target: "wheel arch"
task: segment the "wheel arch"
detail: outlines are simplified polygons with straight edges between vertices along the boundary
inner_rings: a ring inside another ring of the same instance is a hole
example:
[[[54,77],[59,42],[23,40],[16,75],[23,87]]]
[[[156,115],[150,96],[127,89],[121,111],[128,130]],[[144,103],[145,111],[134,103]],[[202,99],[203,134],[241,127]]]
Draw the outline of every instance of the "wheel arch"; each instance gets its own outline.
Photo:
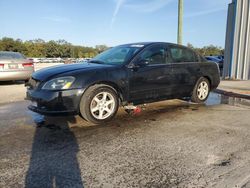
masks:
[[[212,79],[208,76],[202,76],[205,78],[209,81],[210,86],[210,90],[212,86]]]
[[[123,92],[122,91],[120,87],[115,83],[111,81],[97,81],[99,82],[95,82],[91,84],[86,88],[84,93],[83,94],[91,87],[97,85],[105,85],[111,88],[112,89],[118,94],[119,102],[123,102],[124,100]]]
[[[96,82],[92,84],[91,84],[87,87],[85,89],[81,97],[81,99],[79,105],[79,115],[84,119],[90,122],[97,124],[105,122],[111,120],[115,115],[116,114],[120,104],[120,94],[115,85],[109,82]],[[115,99],[116,97],[115,107],[112,112],[106,119],[99,119],[91,114],[91,108],[90,110],[91,101],[89,97],[93,97],[101,91],[105,91],[103,90],[109,90],[109,94],[110,93],[112,89],[113,96],[114,94],[116,95]],[[95,91],[98,90],[99,88],[99,91]],[[117,92],[117,96],[116,94]]]

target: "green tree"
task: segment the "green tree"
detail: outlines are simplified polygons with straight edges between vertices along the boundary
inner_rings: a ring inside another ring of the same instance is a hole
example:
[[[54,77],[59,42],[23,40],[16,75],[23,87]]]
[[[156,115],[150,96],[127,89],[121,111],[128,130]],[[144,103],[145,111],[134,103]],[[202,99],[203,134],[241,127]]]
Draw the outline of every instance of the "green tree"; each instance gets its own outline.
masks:
[[[96,49],[98,53],[100,53],[108,49],[109,48],[105,45],[96,45],[95,48]]]
[[[5,37],[5,38],[2,39],[0,43],[0,47],[1,45],[0,49],[4,51],[11,51],[23,53],[26,53],[27,50],[20,39],[14,40],[15,39]]]
[[[50,42],[46,43],[45,47],[46,57],[50,58],[59,57],[61,56],[60,49],[59,47],[61,46],[59,45],[54,41],[48,41]]]
[[[76,46],[62,39],[61,39],[57,41],[50,40],[52,41],[46,42],[41,39],[37,39],[25,41],[23,41],[19,39],[15,40],[11,38],[3,37],[5,38],[0,39],[0,50],[3,51],[13,51],[22,53],[28,57],[47,57],[51,58],[58,57],[67,58],[72,57],[77,58],[88,57],[92,57],[99,53],[107,48],[107,46],[105,45],[99,45],[98,44],[96,48],[81,46]]]
[[[208,56],[213,55],[211,56],[218,55],[223,55],[224,53],[224,49],[220,47],[212,45],[201,47],[203,48],[195,48],[190,42],[189,44],[188,42],[187,47],[191,48],[197,52],[198,53],[204,56]]]

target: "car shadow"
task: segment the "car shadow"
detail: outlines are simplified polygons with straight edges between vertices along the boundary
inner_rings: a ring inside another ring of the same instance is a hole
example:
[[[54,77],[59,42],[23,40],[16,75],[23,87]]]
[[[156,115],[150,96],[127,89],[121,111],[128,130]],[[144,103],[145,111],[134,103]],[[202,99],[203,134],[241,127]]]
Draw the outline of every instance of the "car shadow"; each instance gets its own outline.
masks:
[[[0,81],[0,85],[20,85],[25,84],[25,81]]]
[[[46,123],[42,121],[35,123],[37,124],[33,140],[32,151],[30,159],[29,168],[26,175],[25,182],[25,188],[38,187],[84,187],[78,162],[77,158],[77,154],[79,150],[77,141],[75,136],[73,132],[69,129],[69,124],[75,123],[75,117],[70,117],[61,120],[59,125],[53,123],[53,118],[46,118],[44,119]]]

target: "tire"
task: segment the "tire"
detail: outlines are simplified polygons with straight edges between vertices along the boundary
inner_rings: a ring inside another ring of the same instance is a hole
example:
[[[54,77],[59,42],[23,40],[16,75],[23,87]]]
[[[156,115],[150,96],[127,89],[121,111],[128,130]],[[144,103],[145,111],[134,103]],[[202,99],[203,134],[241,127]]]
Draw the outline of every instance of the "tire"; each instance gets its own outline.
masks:
[[[191,101],[197,103],[202,103],[207,100],[208,96],[209,96],[210,88],[210,83],[207,78],[201,77],[197,82],[193,90],[191,98]]]
[[[114,88],[111,87],[107,85],[100,84],[89,87],[87,90],[83,95],[80,102],[80,113],[83,118],[88,121],[95,124],[100,124],[112,120],[116,114],[119,106],[119,102],[117,93]]]

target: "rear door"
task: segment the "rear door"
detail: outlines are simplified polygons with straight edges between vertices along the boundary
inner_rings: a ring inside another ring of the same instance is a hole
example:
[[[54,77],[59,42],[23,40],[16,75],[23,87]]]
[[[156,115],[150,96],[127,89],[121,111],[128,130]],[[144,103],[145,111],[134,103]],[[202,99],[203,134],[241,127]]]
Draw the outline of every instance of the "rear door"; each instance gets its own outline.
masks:
[[[176,45],[170,45],[169,48],[170,55],[172,60],[172,65],[173,71],[172,73],[175,81],[173,83],[173,89],[174,93],[172,93],[176,96],[183,97],[189,97],[195,85],[197,80],[200,75],[200,68],[199,59],[197,55],[191,49],[184,47]]]
[[[129,70],[129,100],[134,102],[135,101],[141,101],[156,100],[162,97],[169,95],[171,92],[172,75],[171,74],[171,65],[168,58],[167,46],[164,44],[155,44],[146,48],[137,56],[133,62],[132,62],[135,66]],[[139,63],[143,62],[143,64]]]

